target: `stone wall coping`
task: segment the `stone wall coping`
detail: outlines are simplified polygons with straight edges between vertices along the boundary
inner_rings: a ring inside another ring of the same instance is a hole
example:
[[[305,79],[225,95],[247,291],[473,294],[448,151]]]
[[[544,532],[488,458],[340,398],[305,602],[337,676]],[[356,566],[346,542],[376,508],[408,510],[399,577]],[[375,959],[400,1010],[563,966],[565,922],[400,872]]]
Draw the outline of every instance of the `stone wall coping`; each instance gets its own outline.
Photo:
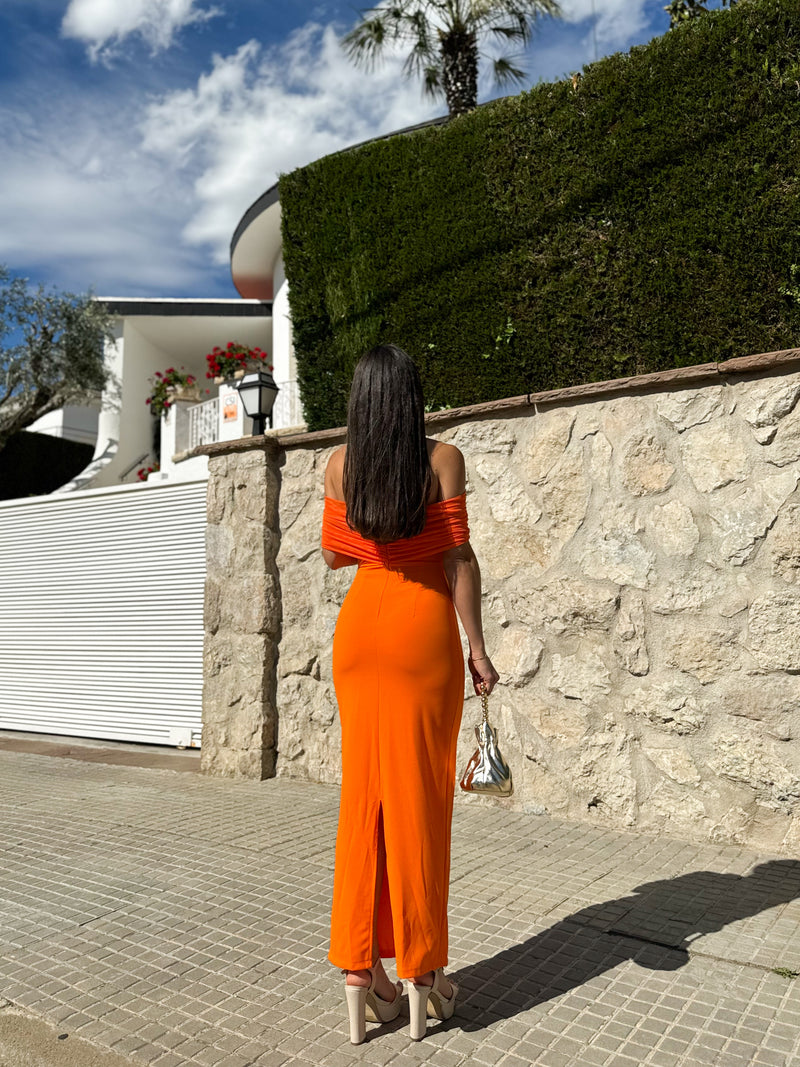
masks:
[[[733,358],[723,361],[673,368],[668,370],[570,386],[428,413],[425,423],[439,426],[489,414],[504,414],[535,409],[540,405],[554,405],[615,394],[638,393],[684,384],[722,382],[734,376],[789,372],[800,367],[800,347]],[[324,447],[345,440],[346,428],[340,427],[310,432],[297,432],[297,426],[284,430],[269,431],[265,434],[199,446],[181,455],[181,459],[203,454],[213,456],[258,449],[275,450],[299,447]]]

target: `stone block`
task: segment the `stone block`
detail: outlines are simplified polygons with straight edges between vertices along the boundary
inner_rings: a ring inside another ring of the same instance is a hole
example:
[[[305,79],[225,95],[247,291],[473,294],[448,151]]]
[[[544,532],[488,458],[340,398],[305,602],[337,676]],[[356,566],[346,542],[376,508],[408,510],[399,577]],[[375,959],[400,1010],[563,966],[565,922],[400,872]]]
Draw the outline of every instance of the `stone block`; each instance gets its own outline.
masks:
[[[207,573],[217,579],[223,579],[231,573],[234,548],[234,530],[228,525],[212,525],[206,526],[206,563]]]
[[[680,433],[693,426],[707,422],[724,414],[725,410],[723,387],[711,385],[698,389],[681,389],[659,396],[656,401],[656,409],[659,415],[670,424]]]
[[[666,555],[690,557],[700,541],[700,533],[690,507],[678,498],[673,498],[664,504],[654,506],[646,522],[645,528],[650,542]]]
[[[800,591],[794,590],[769,591],[755,598],[748,613],[748,630],[745,645],[753,654],[759,665],[768,670],[785,670],[800,674]]]
[[[517,687],[522,686],[538,672],[545,646],[529,629],[517,626],[510,627],[503,630],[495,650],[492,655],[493,664],[501,676],[502,683]]]
[[[758,544],[775,521],[783,504],[794,491],[800,479],[800,472],[791,470],[782,473],[763,477],[754,485],[739,487],[728,496],[722,496],[710,504],[711,536],[708,550],[712,559],[722,558],[736,565],[747,563],[754,556]]]
[[[450,443],[457,447],[467,456],[472,456],[499,453],[507,456],[512,452],[517,442],[516,425],[528,420],[498,420],[470,422],[459,425],[449,437]]]
[[[600,648],[583,645],[577,653],[566,655],[553,653],[550,664],[548,686],[569,698],[578,699],[589,705],[596,704],[599,699],[611,691],[611,676]]]
[[[681,437],[681,453],[684,467],[699,492],[709,492],[733,482],[742,482],[750,472],[751,464],[747,444],[732,421],[718,419],[709,424],[696,427]]]
[[[528,444],[528,454],[525,459],[523,469],[526,477],[532,484],[544,481],[551,469],[563,454],[569,443],[576,416],[574,412],[564,408],[554,408],[534,416],[533,431]]]
[[[669,462],[664,448],[652,432],[637,432],[625,440],[620,447],[620,465],[622,482],[631,493],[637,496],[666,492],[676,468]]]
[[[636,514],[622,502],[607,503],[600,513],[589,531],[579,559],[581,569],[585,575],[597,579],[606,579],[620,585],[630,585],[644,590],[648,584],[655,559],[654,553],[648,549],[637,535],[643,528]]]
[[[769,377],[758,380],[737,382],[732,386],[737,402],[736,412],[754,428],[773,427],[795,408],[800,398],[800,374],[794,373],[777,378]]]
[[[800,504],[790,503],[779,514],[767,537],[767,545],[772,574],[779,577],[785,582],[795,584],[800,583]]]

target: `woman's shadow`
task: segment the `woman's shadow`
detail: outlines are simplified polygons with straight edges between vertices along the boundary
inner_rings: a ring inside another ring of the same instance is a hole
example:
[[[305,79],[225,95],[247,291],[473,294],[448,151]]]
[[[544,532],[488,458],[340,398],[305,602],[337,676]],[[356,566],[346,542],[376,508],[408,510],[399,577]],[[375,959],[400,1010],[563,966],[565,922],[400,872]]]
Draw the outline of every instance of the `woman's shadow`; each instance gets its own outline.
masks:
[[[664,971],[677,970],[689,961],[688,945],[696,938],[719,931],[731,923],[800,897],[800,862],[788,859],[761,863],[745,876],[707,871],[698,871],[637,886],[631,896],[590,905],[564,918],[542,932],[487,959],[451,973],[461,988],[456,1016],[444,1027],[456,1026],[472,1031],[514,1016],[577,987],[628,959],[643,967]],[[797,970],[800,945],[795,945],[793,960],[777,961]],[[747,962],[734,948],[733,956]]]

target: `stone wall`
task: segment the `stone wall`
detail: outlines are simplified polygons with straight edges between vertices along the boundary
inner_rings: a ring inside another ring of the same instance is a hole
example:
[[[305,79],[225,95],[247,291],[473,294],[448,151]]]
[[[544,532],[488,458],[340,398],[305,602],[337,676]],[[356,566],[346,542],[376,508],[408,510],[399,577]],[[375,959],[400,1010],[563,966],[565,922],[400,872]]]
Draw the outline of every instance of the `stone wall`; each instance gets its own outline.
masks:
[[[495,404],[467,413],[441,413],[430,432],[459,446],[466,456],[472,542],[483,568],[486,644],[502,677],[490,707],[517,784],[513,803],[528,811],[691,838],[745,843],[791,852],[800,847],[800,376],[796,353],[746,359],[608,385],[564,390],[524,407]],[[284,440],[279,505],[280,545],[277,557],[283,612],[277,676],[277,774],[336,782],[339,772],[339,733],[330,662],[336,614],[354,572],[327,570],[319,552],[324,466],[339,434]],[[480,714],[474,696],[466,702],[460,741],[459,766],[473,747],[472,726]],[[492,803],[463,796],[465,803]]]
[[[277,727],[275,692],[275,671],[281,614],[280,586],[275,560],[278,543],[278,500],[277,447],[269,438],[232,443],[209,457],[209,478],[207,499],[204,672],[201,771],[218,775],[259,779],[274,776]]]

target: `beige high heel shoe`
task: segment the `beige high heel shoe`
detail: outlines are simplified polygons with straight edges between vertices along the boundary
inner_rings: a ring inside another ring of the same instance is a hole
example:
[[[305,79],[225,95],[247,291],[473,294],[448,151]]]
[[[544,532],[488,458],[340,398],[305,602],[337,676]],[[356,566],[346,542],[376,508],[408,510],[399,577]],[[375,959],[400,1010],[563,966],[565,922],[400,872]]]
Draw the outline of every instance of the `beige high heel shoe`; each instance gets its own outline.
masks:
[[[450,1019],[454,1012],[458,986],[453,980],[449,979],[452,990],[451,996],[447,999],[442,992],[441,983],[444,969],[440,967],[434,973],[434,979],[431,986],[417,985],[409,980],[408,987],[410,1023],[410,1035],[413,1040],[421,1040],[426,1034],[426,1020],[428,1016],[442,1020]]]
[[[361,1044],[366,1038],[366,1020],[374,1022],[388,1022],[393,1020],[399,1015],[402,998],[402,982],[395,982],[396,994],[392,1002],[383,1000],[375,991],[375,978],[374,971],[370,969],[370,983],[368,987],[346,985],[345,989],[349,1020],[351,1044]],[[342,972],[346,977],[347,971]]]

